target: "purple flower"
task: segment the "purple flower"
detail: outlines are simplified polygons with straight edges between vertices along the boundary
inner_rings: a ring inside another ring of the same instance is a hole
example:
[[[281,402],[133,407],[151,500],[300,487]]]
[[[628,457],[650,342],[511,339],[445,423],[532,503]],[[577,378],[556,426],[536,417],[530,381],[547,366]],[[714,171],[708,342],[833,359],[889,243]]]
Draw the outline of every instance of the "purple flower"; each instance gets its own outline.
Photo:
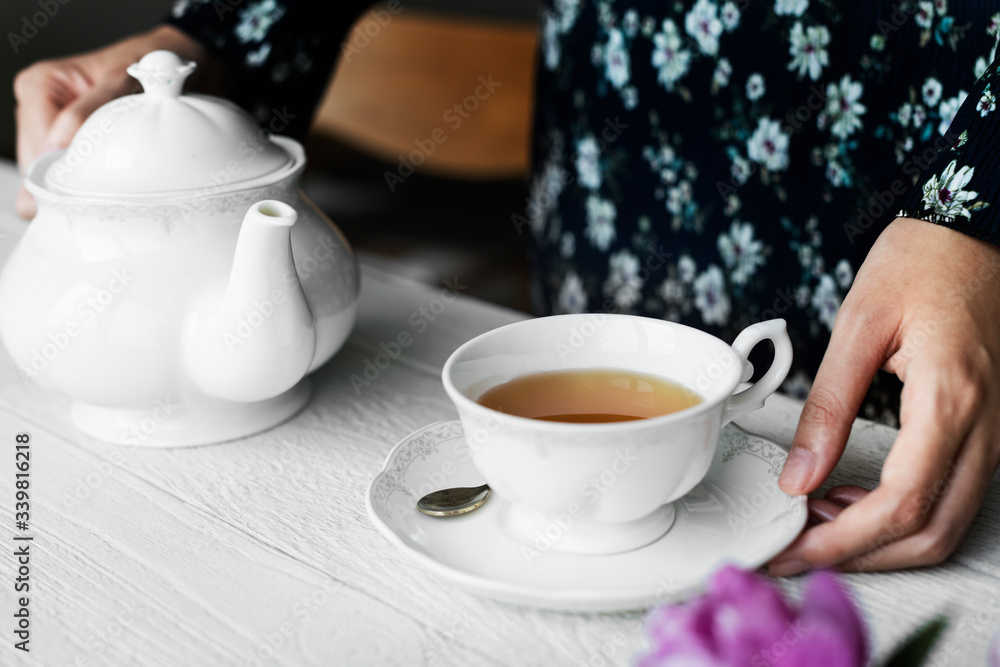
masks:
[[[867,633],[859,612],[834,575],[824,572],[813,574],[800,609],[794,610],[764,577],[728,565],[714,575],[705,594],[685,603],[662,607],[651,614],[648,627],[651,649],[637,660],[638,667],[798,667],[816,664],[816,656],[822,655],[824,667],[859,667],[864,665],[868,650]]]

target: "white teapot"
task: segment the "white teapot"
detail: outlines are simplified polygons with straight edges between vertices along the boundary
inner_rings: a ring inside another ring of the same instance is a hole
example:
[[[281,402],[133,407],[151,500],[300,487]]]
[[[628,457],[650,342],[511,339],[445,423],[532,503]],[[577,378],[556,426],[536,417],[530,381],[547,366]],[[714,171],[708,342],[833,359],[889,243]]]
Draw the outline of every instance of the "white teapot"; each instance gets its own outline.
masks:
[[[267,135],[249,114],[224,99],[180,93],[185,78],[195,67],[170,52],[151,52],[127,71],[141,82],[145,93],[117,99],[98,109],[79,129],[68,149],[44,155],[29,167],[24,183],[37,202],[38,213],[0,274],[0,337],[23,375],[49,390],[72,398],[71,417],[79,429],[102,440],[140,446],[182,446],[230,440],[263,430],[291,417],[306,404],[311,393],[306,375],[328,360],[343,344],[354,324],[359,291],[358,263],[341,233],[300,193],[299,182],[306,163],[303,147],[293,139]]]

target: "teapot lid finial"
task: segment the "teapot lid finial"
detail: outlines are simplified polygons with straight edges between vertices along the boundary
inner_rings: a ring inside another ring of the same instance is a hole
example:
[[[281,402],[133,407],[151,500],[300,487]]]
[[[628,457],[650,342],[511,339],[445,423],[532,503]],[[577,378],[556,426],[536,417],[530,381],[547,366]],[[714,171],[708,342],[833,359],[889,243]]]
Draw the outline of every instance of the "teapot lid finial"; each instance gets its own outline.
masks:
[[[141,84],[145,93],[152,97],[178,97],[181,93],[185,79],[198,67],[194,61],[185,61],[173,52],[165,50],[157,50],[147,54],[138,62],[128,67],[127,73],[137,79]]]
[[[154,198],[162,194],[203,197],[227,191],[274,184],[305,164],[301,146],[291,139],[271,137],[250,114],[229,100],[200,94],[181,94],[185,79],[196,66],[168,50],[149,53],[128,68],[128,73],[140,81],[146,92],[114,99],[93,112],[76,133],[68,148],[51,163],[42,177],[45,187],[62,195]]]

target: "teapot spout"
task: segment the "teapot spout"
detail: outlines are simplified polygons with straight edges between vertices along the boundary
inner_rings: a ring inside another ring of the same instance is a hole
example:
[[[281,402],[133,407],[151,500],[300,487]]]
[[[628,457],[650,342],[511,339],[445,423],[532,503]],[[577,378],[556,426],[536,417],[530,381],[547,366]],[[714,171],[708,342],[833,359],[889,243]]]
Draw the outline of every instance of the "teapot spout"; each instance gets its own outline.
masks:
[[[295,209],[281,201],[267,200],[251,205],[241,226],[230,276],[224,291],[208,292],[190,315],[184,332],[183,355],[188,376],[206,394],[231,401],[250,402],[268,399],[287,391],[306,375],[315,353],[316,341],[314,320],[297,275],[293,259],[290,232],[298,217]]]

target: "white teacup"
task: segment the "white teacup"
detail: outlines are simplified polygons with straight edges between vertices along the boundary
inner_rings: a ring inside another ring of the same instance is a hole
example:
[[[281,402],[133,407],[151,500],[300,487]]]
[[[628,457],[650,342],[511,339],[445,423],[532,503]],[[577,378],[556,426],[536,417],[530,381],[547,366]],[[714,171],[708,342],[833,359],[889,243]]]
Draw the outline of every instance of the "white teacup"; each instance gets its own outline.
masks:
[[[782,319],[747,326],[731,347],[716,337],[693,328],[661,320],[627,315],[581,314],[530,319],[487,332],[462,345],[446,361],[442,374],[444,387],[459,411],[474,464],[497,495],[508,503],[502,518],[506,531],[535,549],[592,554],[622,552],[652,543],[668,531],[676,516],[671,503],[686,494],[703,479],[712,461],[720,428],[740,415],[759,408],[784,380],[792,362],[792,347]],[[595,424],[555,422],[504,414],[475,402],[486,390],[520,376],[539,372],[598,368],[620,369],[661,377],[696,392],[703,401],[682,411],[649,419]],[[767,338],[775,345],[774,361],[764,377],[749,388],[734,394],[738,384],[749,379],[753,371],[747,357],[752,347]]]

